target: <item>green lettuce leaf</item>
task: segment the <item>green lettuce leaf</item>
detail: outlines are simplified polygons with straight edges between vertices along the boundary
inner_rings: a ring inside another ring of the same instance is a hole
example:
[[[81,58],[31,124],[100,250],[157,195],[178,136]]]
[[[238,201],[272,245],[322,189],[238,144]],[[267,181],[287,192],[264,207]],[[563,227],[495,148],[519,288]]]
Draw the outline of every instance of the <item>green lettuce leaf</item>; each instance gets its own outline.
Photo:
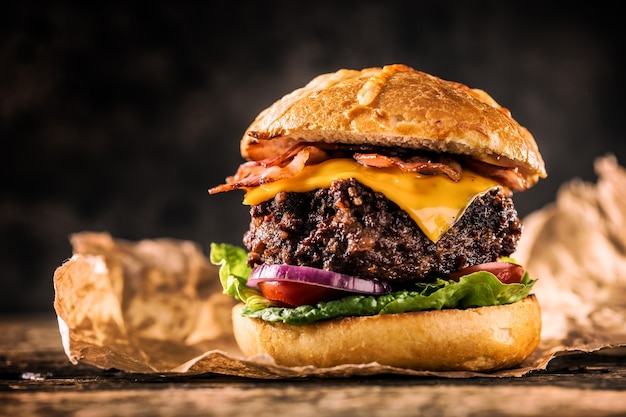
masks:
[[[251,268],[247,264],[247,253],[243,248],[228,244],[223,244],[211,243],[209,259],[211,263],[220,266],[219,271],[219,276],[223,289],[223,293],[232,296],[236,299],[245,303],[251,308],[258,309],[265,308],[271,305],[271,302],[264,297],[259,291],[246,285],[247,280],[251,272]]]
[[[528,296],[536,280],[532,280],[526,272],[520,283],[506,284],[501,282],[491,273],[484,271],[477,272],[461,277],[458,281],[439,279],[430,283],[416,283],[411,288],[379,296],[365,295],[351,295],[335,300],[319,302],[315,305],[304,305],[293,308],[273,306],[270,300],[265,299],[259,291],[246,286],[246,282],[251,270],[247,265],[247,254],[244,249],[226,244],[211,244],[210,262],[220,266],[220,278],[225,294],[233,296],[246,304],[242,315],[272,322],[282,322],[295,325],[304,325],[320,320],[349,316],[358,316],[382,314],[393,314],[416,311],[493,306],[513,303]]]

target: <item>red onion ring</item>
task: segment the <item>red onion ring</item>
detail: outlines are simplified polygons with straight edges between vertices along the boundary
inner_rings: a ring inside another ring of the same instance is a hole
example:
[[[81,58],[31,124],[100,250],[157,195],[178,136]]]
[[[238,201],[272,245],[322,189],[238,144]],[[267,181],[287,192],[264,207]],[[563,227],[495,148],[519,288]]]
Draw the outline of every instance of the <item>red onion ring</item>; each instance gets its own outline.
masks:
[[[289,281],[321,286],[334,289],[356,293],[377,295],[391,293],[391,287],[388,283],[383,281],[366,279],[311,267],[280,264],[265,264],[254,267],[248,279],[247,285],[251,287],[258,287],[258,282],[269,281]]]

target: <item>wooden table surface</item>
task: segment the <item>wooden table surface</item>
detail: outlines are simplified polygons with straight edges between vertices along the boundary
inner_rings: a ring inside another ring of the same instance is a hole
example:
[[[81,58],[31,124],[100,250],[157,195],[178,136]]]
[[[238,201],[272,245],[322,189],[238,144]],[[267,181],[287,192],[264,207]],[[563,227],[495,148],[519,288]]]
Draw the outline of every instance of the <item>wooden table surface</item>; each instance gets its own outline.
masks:
[[[547,370],[518,378],[478,378],[462,379],[385,376],[337,379],[258,380],[211,374],[191,377],[128,374],[114,370],[102,370],[85,364],[71,365],[63,351],[54,315],[0,317],[0,416],[65,416],[90,417],[131,415],[138,416],[243,416],[249,417],[295,415],[299,417],[317,416],[478,416],[626,416],[626,353],[622,350],[591,354],[570,355],[556,358]]]

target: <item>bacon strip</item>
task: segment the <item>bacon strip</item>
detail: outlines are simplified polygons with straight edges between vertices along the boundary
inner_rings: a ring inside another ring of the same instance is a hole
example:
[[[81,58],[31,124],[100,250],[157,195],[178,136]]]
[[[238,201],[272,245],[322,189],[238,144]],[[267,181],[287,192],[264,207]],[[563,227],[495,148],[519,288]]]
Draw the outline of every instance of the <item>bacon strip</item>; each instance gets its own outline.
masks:
[[[307,163],[312,164],[318,163],[328,158],[325,152],[313,146],[296,146],[287,152],[288,156],[282,155],[275,158],[258,161],[252,161],[241,164],[234,176],[228,177],[226,183],[209,189],[209,194],[214,194],[238,189],[255,187],[282,179],[293,177],[303,170]]]
[[[404,172],[410,172],[428,175],[446,174],[452,180],[456,182],[460,180],[461,176],[461,165],[457,162],[449,158],[441,158],[441,161],[434,161],[424,156],[413,156],[405,160],[398,157],[392,157],[375,153],[355,153],[353,157],[355,160],[363,165],[378,168],[382,168],[396,166]]]
[[[446,155],[414,155],[404,158],[397,156],[382,155],[373,149],[361,149],[361,152],[356,152],[350,147],[343,148],[333,144],[321,144],[322,148],[309,143],[298,143],[280,156],[263,160],[246,162],[240,165],[235,175],[226,178],[226,183],[209,189],[209,194],[214,194],[239,189],[253,188],[268,183],[295,176],[308,165],[317,164],[331,158],[327,151],[340,151],[340,155],[347,157],[353,152],[352,157],[362,165],[377,168],[396,166],[404,172],[418,173],[425,175],[446,175],[453,181],[460,181],[462,168],[460,163]],[[516,169],[499,167],[467,158],[463,163],[470,169],[483,176],[491,178],[510,190],[524,190],[528,188],[526,180]]]
[[[507,168],[499,167],[475,160],[468,159],[464,162],[468,167],[479,174],[492,179],[504,186],[512,190],[521,191],[528,189],[528,183],[522,174],[518,170],[517,168]]]

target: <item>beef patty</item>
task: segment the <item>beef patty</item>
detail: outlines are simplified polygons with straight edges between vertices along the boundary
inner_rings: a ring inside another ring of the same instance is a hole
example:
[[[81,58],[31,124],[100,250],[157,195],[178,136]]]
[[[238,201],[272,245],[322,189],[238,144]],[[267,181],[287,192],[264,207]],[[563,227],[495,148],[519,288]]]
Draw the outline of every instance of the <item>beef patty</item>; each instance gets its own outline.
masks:
[[[310,266],[365,278],[376,278],[395,282],[428,281],[471,265],[494,261],[501,256],[507,256],[514,252],[521,233],[522,226],[511,199],[499,187],[476,197],[460,219],[434,244],[407,214],[380,192],[376,192],[353,179],[334,181],[329,188],[303,193],[281,192],[272,199],[251,207],[251,221],[249,230],[244,234],[244,243],[249,252],[249,266],[266,263]]]

